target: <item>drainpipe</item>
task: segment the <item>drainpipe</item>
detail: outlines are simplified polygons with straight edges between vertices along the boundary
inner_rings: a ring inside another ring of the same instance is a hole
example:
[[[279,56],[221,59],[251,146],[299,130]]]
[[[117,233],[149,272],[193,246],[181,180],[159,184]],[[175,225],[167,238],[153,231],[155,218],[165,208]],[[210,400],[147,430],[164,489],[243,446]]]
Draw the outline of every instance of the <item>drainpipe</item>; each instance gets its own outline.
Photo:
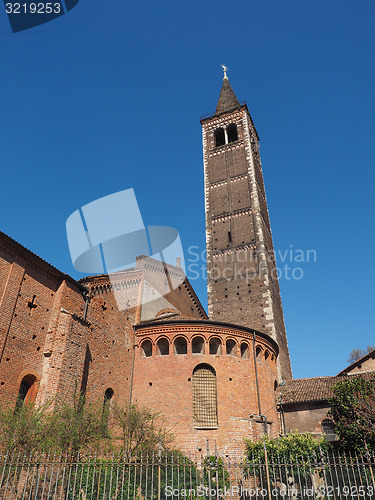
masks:
[[[131,382],[130,386],[129,405],[129,410],[130,410],[132,402],[133,383],[134,377],[135,357],[135,327],[133,324],[133,354],[132,363]]]
[[[256,338],[256,334],[253,330],[253,352],[254,358],[255,374],[257,393],[259,416],[264,421],[265,425],[265,435],[268,436],[268,426],[267,417],[261,413],[261,408],[259,388],[258,375],[257,369],[256,350],[255,346]],[[268,458],[264,435],[263,436],[263,444],[265,456],[266,473],[268,490],[269,496],[271,492],[270,481],[269,469],[268,462]],[[251,416],[257,416],[256,414]]]
[[[256,350],[255,346],[256,338],[256,334],[254,330],[253,335],[253,354],[254,358],[255,374],[256,384],[257,392],[258,408],[259,412],[259,416],[261,416],[261,410],[260,395],[259,391],[258,374],[257,369]]]

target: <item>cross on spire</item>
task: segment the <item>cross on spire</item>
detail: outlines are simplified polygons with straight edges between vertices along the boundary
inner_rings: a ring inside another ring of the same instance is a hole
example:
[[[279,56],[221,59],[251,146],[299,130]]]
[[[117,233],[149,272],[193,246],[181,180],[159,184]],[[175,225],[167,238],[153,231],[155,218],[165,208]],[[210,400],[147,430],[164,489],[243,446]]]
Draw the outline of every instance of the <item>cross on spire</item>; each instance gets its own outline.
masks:
[[[228,67],[224,66],[226,65],[221,65],[222,68],[224,73],[224,77],[222,78],[226,79],[228,78],[227,75]]]

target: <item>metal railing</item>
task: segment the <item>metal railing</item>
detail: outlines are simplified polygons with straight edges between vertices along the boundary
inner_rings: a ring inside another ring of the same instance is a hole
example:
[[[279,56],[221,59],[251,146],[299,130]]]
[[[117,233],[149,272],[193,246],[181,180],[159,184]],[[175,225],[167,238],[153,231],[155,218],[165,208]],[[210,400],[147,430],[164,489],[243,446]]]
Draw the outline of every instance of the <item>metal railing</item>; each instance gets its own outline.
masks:
[[[238,500],[263,499],[354,499],[375,498],[375,487],[374,476],[375,458],[373,454],[352,454],[346,455],[322,453],[311,457],[270,455],[267,464],[258,455],[244,461],[215,457],[187,457],[177,453],[156,453],[129,459],[117,454],[103,456],[93,455],[79,455],[73,458],[66,455],[52,455],[44,454],[27,456],[20,454],[3,454],[0,458],[0,499],[21,499],[36,500],[40,499],[123,500],[202,499],[217,500],[221,498]]]

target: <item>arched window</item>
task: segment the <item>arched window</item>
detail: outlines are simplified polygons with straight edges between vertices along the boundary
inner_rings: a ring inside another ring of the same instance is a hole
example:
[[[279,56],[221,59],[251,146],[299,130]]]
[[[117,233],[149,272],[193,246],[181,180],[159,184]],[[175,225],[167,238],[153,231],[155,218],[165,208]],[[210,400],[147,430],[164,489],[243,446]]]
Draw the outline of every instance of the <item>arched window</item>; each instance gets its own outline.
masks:
[[[174,346],[175,354],[187,354],[187,342],[185,338],[183,337],[179,337],[174,340]]]
[[[105,391],[103,404],[102,419],[102,426],[103,434],[107,434],[108,432],[108,427],[110,412],[111,402],[114,392],[111,388],[109,388]]]
[[[247,343],[246,342],[242,342],[241,345],[241,358],[248,359],[249,355],[249,347]]]
[[[270,351],[266,350],[264,355],[265,359],[266,362],[269,357],[269,352]]]
[[[204,339],[201,337],[194,337],[192,341],[192,353],[195,354],[204,354]]]
[[[193,372],[193,420],[196,427],[210,428],[217,427],[218,423],[217,408],[217,398],[216,373],[213,367],[207,364],[201,364],[196,366]]]
[[[157,341],[158,354],[161,355],[169,355],[169,343],[167,339],[163,338],[162,338]]]
[[[216,148],[225,144],[225,133],[223,128],[219,128],[215,130],[215,142]]]
[[[209,353],[213,355],[221,355],[221,342],[219,338],[211,338],[209,342]]]
[[[141,346],[142,352],[141,351],[142,357],[148,357],[152,356],[152,344],[150,340],[146,340],[142,342]]]
[[[330,435],[335,434],[335,426],[333,421],[329,419],[324,419],[322,422],[321,427],[322,425],[322,432],[325,434]]]
[[[229,338],[226,342],[226,351],[227,355],[236,356],[236,343],[234,340],[230,339]]]
[[[34,402],[36,397],[37,392],[37,388],[36,377],[30,374],[25,376],[22,380],[19,389],[16,405],[16,411],[20,410],[24,406]]]
[[[229,124],[227,128],[228,143],[234,142],[238,140],[237,124]]]
[[[262,350],[260,346],[257,346],[256,349],[256,357],[260,357],[259,356]]]

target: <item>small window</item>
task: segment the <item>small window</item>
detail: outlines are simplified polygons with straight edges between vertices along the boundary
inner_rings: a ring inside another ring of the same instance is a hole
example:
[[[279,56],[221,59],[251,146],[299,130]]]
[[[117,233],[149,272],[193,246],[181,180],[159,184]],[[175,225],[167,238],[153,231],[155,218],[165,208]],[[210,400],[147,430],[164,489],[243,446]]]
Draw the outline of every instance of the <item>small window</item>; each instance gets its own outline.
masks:
[[[246,342],[242,342],[244,343],[241,343],[241,358],[248,359],[249,355],[249,347],[247,343]]]
[[[16,405],[16,411],[20,410],[24,406],[34,402],[36,397],[37,390],[36,377],[33,375],[27,375],[22,379],[19,390]]]
[[[200,364],[193,370],[193,420],[196,427],[210,428],[217,427],[218,423],[217,406],[217,396],[216,373],[213,367],[207,364]]]
[[[236,343],[234,340],[230,339],[229,338],[226,342],[226,351],[227,355],[236,356]]]
[[[113,396],[114,392],[111,388],[109,388],[105,391],[103,404],[102,419],[102,426],[103,434],[107,434],[108,432],[108,427],[110,412],[111,400]]]
[[[262,350],[260,346],[257,346],[256,349],[256,357],[260,357],[259,356]]]
[[[194,337],[192,341],[192,353],[195,354],[204,354],[204,339],[201,337]]]
[[[216,147],[218,147],[224,145],[225,145],[225,133],[223,128],[217,128],[219,129],[215,130],[215,143]]]
[[[187,342],[185,338],[183,337],[177,337],[174,342],[174,346],[175,354],[187,354]]]
[[[211,338],[209,344],[209,353],[212,355],[221,355],[221,342],[219,338]]]
[[[238,139],[237,125],[235,124],[230,124],[227,128],[228,143],[231,143],[237,141]]]
[[[158,354],[163,356],[165,355],[169,355],[169,343],[167,339],[163,338],[157,342]]]
[[[148,357],[152,356],[152,344],[150,340],[146,340],[142,342],[141,346],[142,352],[141,351],[142,357]]]
[[[324,419],[322,422],[321,427],[322,425],[322,433],[330,435],[335,434],[335,426],[332,420],[328,419]]]
[[[265,352],[264,358],[265,356],[265,360],[266,362],[269,357],[269,352],[267,349]]]

